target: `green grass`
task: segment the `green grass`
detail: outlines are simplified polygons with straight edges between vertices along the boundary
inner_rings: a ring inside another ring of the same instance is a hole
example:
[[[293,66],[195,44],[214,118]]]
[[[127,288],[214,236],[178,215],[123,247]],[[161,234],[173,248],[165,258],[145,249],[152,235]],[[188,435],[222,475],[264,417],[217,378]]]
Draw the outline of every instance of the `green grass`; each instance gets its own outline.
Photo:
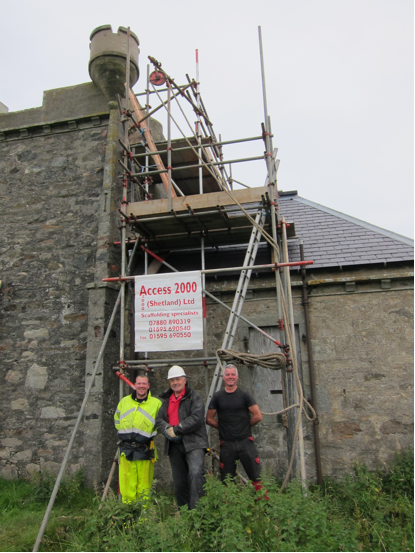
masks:
[[[54,486],[55,478],[50,475],[42,475],[36,474],[30,482],[25,480],[9,481],[0,478],[0,537],[1,551],[32,551],[35,542],[44,516],[45,510]],[[65,534],[65,517],[79,516],[82,512],[85,516],[95,509],[95,493],[83,486],[83,473],[79,472],[73,477],[63,481],[58,494],[47,529],[47,539],[51,536],[52,550]]]
[[[229,481],[226,487],[212,476],[206,482],[206,494],[192,512],[183,507],[179,513],[172,497],[156,493],[145,504],[123,505],[111,494],[102,509],[98,511],[99,501],[94,492],[82,486],[82,473],[63,482],[50,518],[41,546],[41,551],[413,551],[413,452],[405,451],[396,456],[395,462],[385,471],[369,472],[365,466],[356,465],[353,474],[346,477],[342,481],[326,480],[323,486],[310,485],[306,494],[298,482],[293,481],[283,493],[279,494],[280,483],[271,478],[263,479],[270,500],[266,500],[251,487]],[[53,485],[53,477],[38,476],[32,481],[0,481],[0,543],[3,551],[32,551]]]

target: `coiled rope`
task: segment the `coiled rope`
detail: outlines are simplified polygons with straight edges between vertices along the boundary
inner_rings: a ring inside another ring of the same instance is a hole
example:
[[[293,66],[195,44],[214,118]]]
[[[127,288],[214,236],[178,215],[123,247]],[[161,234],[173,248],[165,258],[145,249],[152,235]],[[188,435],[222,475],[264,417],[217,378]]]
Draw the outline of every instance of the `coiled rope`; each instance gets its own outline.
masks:
[[[216,353],[217,357],[227,362],[234,361],[242,365],[254,366],[256,365],[273,370],[282,370],[286,365],[286,359],[284,353],[275,352],[257,355],[246,353],[241,353],[233,350],[219,349]]]
[[[218,349],[216,354],[219,363],[222,361],[238,363],[236,364],[254,367],[256,365],[273,370],[283,370],[286,366],[286,358],[284,354],[276,352],[261,354],[255,354],[241,353],[234,350]],[[310,418],[303,404],[303,412],[309,421],[313,421],[316,417],[315,411],[309,402],[303,398],[303,403],[309,407],[313,414]],[[263,415],[278,415],[286,412],[295,407],[299,407],[299,404],[294,404],[280,411],[269,413],[261,411]]]

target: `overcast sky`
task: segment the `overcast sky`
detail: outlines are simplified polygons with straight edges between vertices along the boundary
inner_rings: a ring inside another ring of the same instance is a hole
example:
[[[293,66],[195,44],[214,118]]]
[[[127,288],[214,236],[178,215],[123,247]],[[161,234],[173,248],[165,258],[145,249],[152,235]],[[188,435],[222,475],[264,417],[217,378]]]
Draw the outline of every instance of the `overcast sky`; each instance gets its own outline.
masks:
[[[157,2],[90,0],[64,2],[60,0],[3,0],[0,10],[0,100],[12,111],[41,106],[43,90],[88,82],[89,36],[94,27],[110,23],[115,33],[119,25],[130,26],[140,39],[140,80],[134,88],[137,93],[145,88],[147,56],[151,55],[162,62],[164,70],[180,84],[186,83],[185,74],[195,77],[195,49],[199,49],[201,94],[216,133],[226,140],[259,135],[264,118],[257,25],[262,27],[269,114],[279,159],[278,186],[280,190],[296,190],[303,197],[400,234],[413,237],[414,115],[413,109],[414,57],[413,37],[414,17],[412,0],[214,0],[203,2],[184,0],[161,0]],[[233,177],[252,186],[262,186],[266,176],[264,161],[234,166]],[[225,159],[263,154],[263,143],[255,142],[248,145],[224,149]]]

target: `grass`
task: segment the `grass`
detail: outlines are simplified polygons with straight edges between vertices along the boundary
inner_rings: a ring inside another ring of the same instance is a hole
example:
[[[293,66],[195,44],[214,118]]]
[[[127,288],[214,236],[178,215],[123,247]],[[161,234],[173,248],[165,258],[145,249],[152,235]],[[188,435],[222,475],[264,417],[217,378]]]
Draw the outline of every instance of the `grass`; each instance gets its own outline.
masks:
[[[326,480],[322,486],[310,485],[306,494],[298,482],[293,481],[282,494],[278,493],[280,483],[271,478],[264,479],[269,500],[266,500],[251,487],[228,482],[226,487],[212,476],[207,479],[205,495],[193,512],[183,507],[179,513],[172,497],[156,493],[144,504],[123,505],[111,494],[102,509],[98,511],[99,499],[94,492],[84,488],[82,472],[63,482],[52,512],[41,546],[41,551],[413,551],[413,452],[402,451],[386,471],[369,472],[364,465],[356,465],[352,474],[345,477],[342,481]],[[50,477],[37,475],[33,481],[0,481],[0,542],[3,551],[32,551],[55,480]]]
[[[31,481],[22,480],[12,481],[0,479],[0,542],[2,551],[32,551],[56,479],[48,474],[35,474]],[[59,541],[61,536],[65,534],[65,527],[63,523],[65,516],[73,517],[75,512],[78,516],[80,512],[88,513],[95,508],[95,493],[83,486],[83,473],[79,472],[74,477],[66,479],[62,482],[47,530],[48,535],[53,536],[52,542]]]

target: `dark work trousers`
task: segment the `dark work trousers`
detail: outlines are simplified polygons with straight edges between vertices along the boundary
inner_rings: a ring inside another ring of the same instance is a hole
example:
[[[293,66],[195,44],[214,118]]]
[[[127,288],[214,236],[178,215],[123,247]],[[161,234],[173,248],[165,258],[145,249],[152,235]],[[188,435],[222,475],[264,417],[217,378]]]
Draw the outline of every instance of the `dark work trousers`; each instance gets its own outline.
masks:
[[[240,460],[250,480],[257,483],[260,479],[261,468],[260,461],[257,450],[252,437],[237,441],[227,441],[221,440],[220,445],[220,470],[222,481],[229,475],[234,478],[236,474],[236,461]]]
[[[194,509],[198,501],[204,494],[203,486],[204,484],[204,463],[205,449],[197,449],[186,452],[182,442],[177,443],[171,442],[169,445],[169,455],[172,472],[176,500],[179,507],[187,504],[190,509]]]

